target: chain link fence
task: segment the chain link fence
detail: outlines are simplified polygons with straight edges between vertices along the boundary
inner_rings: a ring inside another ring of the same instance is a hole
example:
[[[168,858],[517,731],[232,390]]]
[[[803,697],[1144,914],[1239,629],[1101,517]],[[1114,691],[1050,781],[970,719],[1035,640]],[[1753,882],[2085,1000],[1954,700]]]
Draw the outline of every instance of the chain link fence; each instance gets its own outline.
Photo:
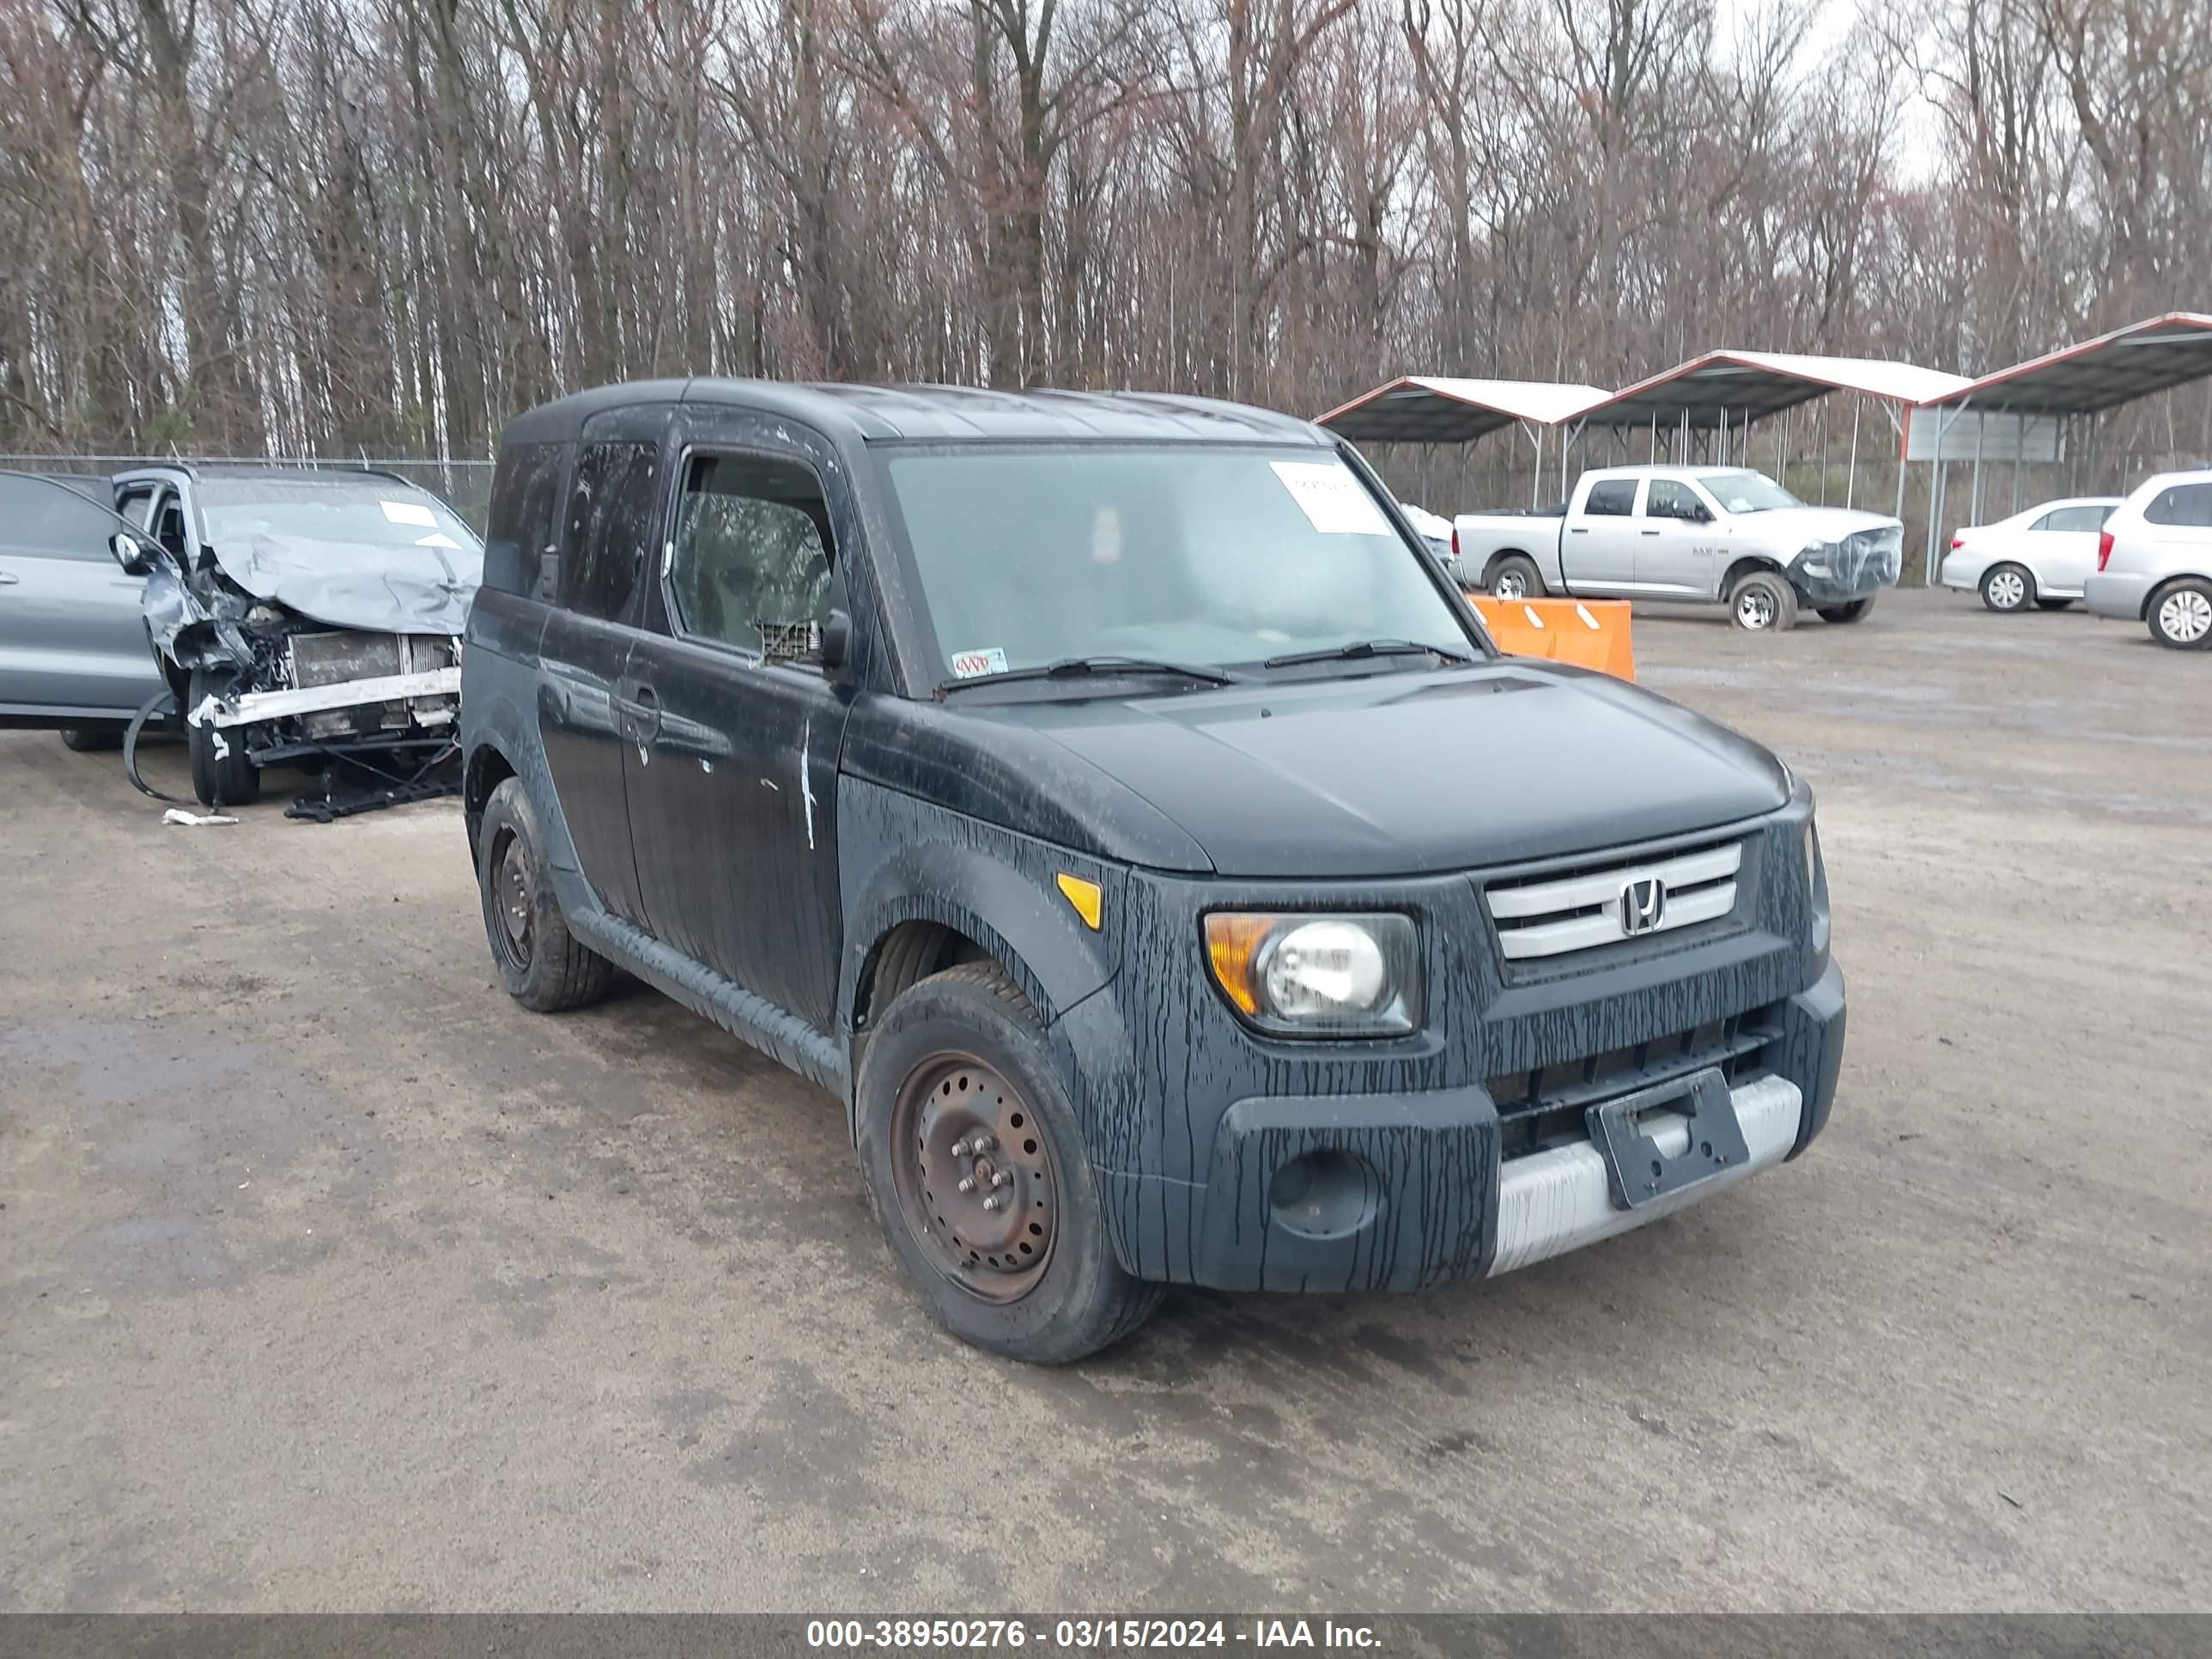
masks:
[[[189,464],[354,471],[373,471],[393,474],[442,500],[481,536],[485,531],[493,478],[493,461],[358,457],[187,456],[173,453],[167,454],[0,454],[0,468],[62,477],[103,477],[138,467]]]

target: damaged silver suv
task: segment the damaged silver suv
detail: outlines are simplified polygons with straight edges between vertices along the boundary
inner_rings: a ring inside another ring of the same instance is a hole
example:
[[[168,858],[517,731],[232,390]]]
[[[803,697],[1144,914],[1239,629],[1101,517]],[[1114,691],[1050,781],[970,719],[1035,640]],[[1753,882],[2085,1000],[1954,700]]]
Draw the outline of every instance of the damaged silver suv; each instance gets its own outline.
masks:
[[[149,641],[185,722],[195,794],[208,805],[246,804],[258,798],[263,766],[368,757],[416,770],[453,750],[459,685],[459,640],[483,572],[478,538],[443,502],[397,476],[374,471],[177,465],[124,472],[113,478],[116,509],[147,538],[118,535],[114,552],[127,573],[145,577],[143,607]]]

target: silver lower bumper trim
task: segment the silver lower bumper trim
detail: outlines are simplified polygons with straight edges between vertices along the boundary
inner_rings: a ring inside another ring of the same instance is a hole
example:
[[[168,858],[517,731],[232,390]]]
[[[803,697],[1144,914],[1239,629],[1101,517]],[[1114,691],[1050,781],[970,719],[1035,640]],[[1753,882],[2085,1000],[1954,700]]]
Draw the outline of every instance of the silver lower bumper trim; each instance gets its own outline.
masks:
[[[241,726],[282,716],[433,696],[457,695],[460,690],[461,670],[455,665],[412,673],[339,682],[302,689],[248,693],[227,702],[210,695],[186,715],[190,724],[210,725],[218,728]]]
[[[1501,1170],[1497,1249],[1491,1272],[1494,1276],[1623,1233],[1717,1193],[1784,1158],[1796,1141],[1802,1109],[1802,1091],[1786,1079],[1769,1075],[1745,1084],[1730,1092],[1749,1153],[1745,1164],[1631,1211],[1614,1207],[1601,1154],[1587,1143],[1531,1154],[1506,1163]],[[1662,1153],[1674,1156],[1687,1146],[1687,1118],[1672,1114],[1657,1115],[1643,1126]]]

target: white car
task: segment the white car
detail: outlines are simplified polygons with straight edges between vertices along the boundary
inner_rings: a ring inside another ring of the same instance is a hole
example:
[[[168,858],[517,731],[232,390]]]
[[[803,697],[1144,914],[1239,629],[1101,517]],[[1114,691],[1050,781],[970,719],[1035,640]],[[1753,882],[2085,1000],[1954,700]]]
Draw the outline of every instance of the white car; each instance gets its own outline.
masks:
[[[2084,586],[2089,610],[2095,615],[2144,623],[2159,644],[2179,649],[2212,650],[2212,470],[2158,475],[2148,480],[2116,508],[2104,527],[2094,571]]]
[[[2107,516],[2120,504],[2118,497],[2076,497],[2046,501],[1989,525],[1961,528],[1955,532],[1938,577],[1944,586],[1978,592],[1990,610],[2003,613],[2019,612],[2033,605],[2047,610],[2063,609],[2082,596],[2086,579],[2095,570],[2100,532]]]

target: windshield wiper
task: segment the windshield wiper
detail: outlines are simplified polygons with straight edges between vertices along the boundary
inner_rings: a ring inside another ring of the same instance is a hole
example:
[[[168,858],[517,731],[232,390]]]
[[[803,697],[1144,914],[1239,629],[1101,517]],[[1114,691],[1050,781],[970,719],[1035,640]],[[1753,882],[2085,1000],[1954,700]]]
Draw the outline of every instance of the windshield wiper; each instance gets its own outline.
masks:
[[[1444,660],[1464,663],[1474,660],[1470,655],[1448,648],[1402,639],[1380,639],[1353,641],[1330,648],[1279,655],[1265,659],[1261,666],[1268,669],[1337,660],[1356,660],[1394,655],[1431,655]]]
[[[935,688],[938,697],[968,688],[1014,682],[1072,679],[1083,677],[1132,674],[1174,676],[1216,685],[1237,684],[1239,677],[1213,668],[1131,656],[1101,654],[1063,659],[1050,663],[942,683]]]

